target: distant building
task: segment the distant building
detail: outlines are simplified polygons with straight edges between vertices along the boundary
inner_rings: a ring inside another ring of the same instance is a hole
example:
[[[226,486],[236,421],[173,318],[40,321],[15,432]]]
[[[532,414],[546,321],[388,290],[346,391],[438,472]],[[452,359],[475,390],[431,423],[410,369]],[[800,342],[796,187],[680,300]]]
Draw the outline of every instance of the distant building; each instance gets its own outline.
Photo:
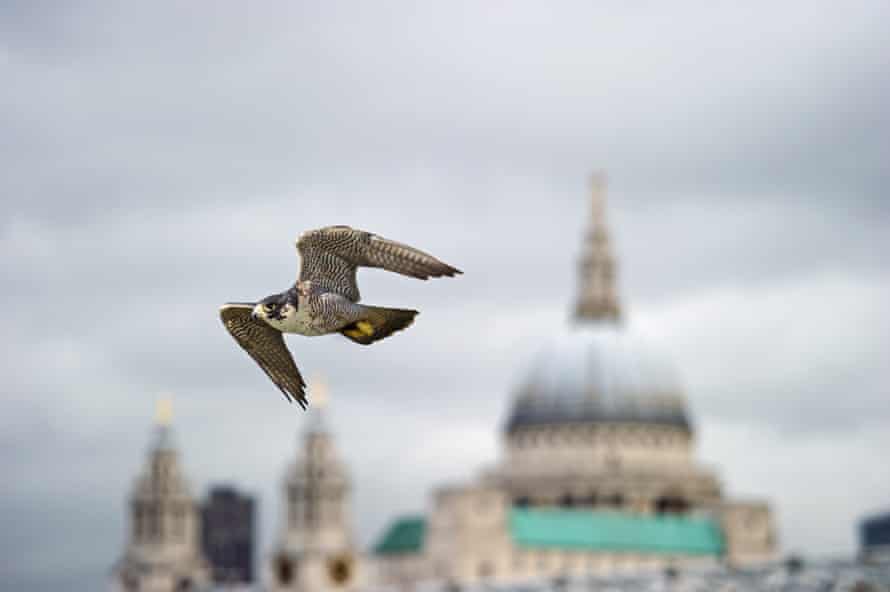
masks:
[[[615,282],[616,268],[604,215],[604,184],[595,178],[593,189],[593,214],[580,265],[579,292],[571,325],[557,333],[531,364],[515,398],[503,434],[503,459],[473,483],[439,488],[434,494],[428,515],[397,518],[375,546],[375,582],[409,591],[421,581],[469,585],[486,582],[500,584],[629,570],[660,569],[679,564],[725,562],[742,565],[775,558],[776,541],[771,511],[766,501],[728,501],[714,472],[694,461],[694,431],[679,384],[671,365],[622,326],[623,312]]]
[[[298,456],[286,473],[283,490],[284,494],[283,521],[279,538],[267,565],[266,581],[269,592],[318,592],[333,591],[347,592],[359,589],[362,573],[359,551],[354,543],[351,525],[350,482],[346,467],[337,454],[333,436],[328,429],[323,416],[326,396],[326,391],[317,383],[310,389],[312,405],[309,411],[308,426],[298,447]]]
[[[156,430],[146,466],[136,481],[129,503],[129,537],[124,555],[114,567],[112,589],[124,592],[186,592],[204,588],[209,579],[209,567],[200,550],[200,517],[180,465],[170,426],[169,402],[159,406]]]
[[[860,554],[863,560],[878,562],[890,562],[890,512],[865,518],[861,523],[859,531],[860,539]]]
[[[451,589],[489,583],[566,582],[575,576],[620,577],[623,572],[650,570],[668,574],[685,565],[747,565],[775,560],[777,548],[772,512],[766,500],[727,500],[717,474],[694,459],[695,432],[679,382],[670,363],[627,330],[616,284],[616,265],[604,216],[604,185],[596,179],[593,188],[593,213],[579,268],[579,291],[571,324],[556,334],[528,367],[513,401],[502,434],[503,449],[500,461],[466,484],[441,486],[433,493],[428,514],[396,518],[367,555],[355,546],[351,525],[351,487],[348,471],[324,418],[325,391],[313,384],[307,425],[284,479],[280,531],[270,556],[264,558],[259,579],[251,571],[253,503],[231,490],[214,489],[204,509],[204,546],[217,582],[261,580],[267,592],[357,592],[363,590],[420,590],[427,582]],[[131,534],[125,554],[114,570],[120,591],[191,591],[209,582],[211,570],[200,549],[200,519],[181,474],[167,421],[160,421],[146,471],[137,482],[131,501]],[[887,549],[890,517],[866,520],[862,528],[863,553]]]
[[[254,498],[241,494],[232,487],[214,487],[202,507],[202,545],[204,553],[211,566],[213,581],[220,584],[240,583],[245,584],[253,582],[254,524]]]

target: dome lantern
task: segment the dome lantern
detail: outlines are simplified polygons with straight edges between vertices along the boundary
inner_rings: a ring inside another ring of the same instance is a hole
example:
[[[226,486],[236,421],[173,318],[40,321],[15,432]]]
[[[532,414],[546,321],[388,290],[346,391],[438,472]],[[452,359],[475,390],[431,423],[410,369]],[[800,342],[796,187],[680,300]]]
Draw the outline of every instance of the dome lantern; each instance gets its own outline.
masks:
[[[619,322],[621,315],[620,304],[615,283],[616,267],[610,244],[609,234],[605,219],[605,175],[597,174],[592,177],[591,188],[591,222],[586,237],[582,256],[579,265],[579,291],[574,316],[576,321],[606,321]]]

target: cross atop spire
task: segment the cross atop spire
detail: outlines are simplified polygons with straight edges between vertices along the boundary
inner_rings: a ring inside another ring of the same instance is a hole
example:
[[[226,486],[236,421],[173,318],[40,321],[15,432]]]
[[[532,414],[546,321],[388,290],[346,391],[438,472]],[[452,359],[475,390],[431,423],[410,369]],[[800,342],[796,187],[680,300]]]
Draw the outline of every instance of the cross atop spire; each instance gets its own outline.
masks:
[[[154,450],[174,450],[175,446],[171,424],[173,417],[173,408],[172,395],[166,393],[156,400],[155,409],[155,433],[153,447]]]
[[[591,222],[585,239],[582,256],[579,265],[579,293],[574,315],[575,319],[581,321],[598,321],[603,320],[616,322],[620,320],[621,312],[615,282],[615,262],[611,249],[608,230],[605,219],[605,202],[606,182],[604,174],[598,173],[591,177]]]
[[[171,424],[173,413],[172,397],[168,395],[164,395],[156,401],[155,422],[158,427],[167,427]]]

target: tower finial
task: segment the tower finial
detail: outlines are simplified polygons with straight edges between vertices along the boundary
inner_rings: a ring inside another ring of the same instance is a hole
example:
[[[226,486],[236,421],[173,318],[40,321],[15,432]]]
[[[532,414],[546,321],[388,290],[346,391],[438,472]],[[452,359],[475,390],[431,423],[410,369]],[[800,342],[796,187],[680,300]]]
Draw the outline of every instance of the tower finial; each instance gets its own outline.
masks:
[[[311,405],[315,408],[321,410],[327,405],[329,398],[328,386],[324,376],[320,374],[315,374],[310,383],[310,391]]]
[[[619,321],[621,315],[615,282],[615,262],[611,250],[608,229],[605,220],[605,205],[606,179],[603,173],[598,172],[591,176],[591,222],[587,233],[579,266],[579,293],[574,315],[577,320],[598,320]]]
[[[172,396],[168,395],[164,395],[156,401],[155,421],[158,426],[166,428],[171,424],[173,416]]]

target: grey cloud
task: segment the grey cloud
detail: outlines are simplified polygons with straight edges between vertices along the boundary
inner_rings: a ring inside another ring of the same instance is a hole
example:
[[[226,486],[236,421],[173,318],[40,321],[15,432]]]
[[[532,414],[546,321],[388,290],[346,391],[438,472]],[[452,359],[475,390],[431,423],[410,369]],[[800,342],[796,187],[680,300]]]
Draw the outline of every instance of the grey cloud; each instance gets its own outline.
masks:
[[[421,308],[416,328],[374,349],[358,350],[334,339],[290,341],[307,373],[327,372],[335,394],[334,424],[356,480],[355,505],[360,538],[368,542],[394,512],[423,509],[428,489],[445,480],[466,479],[497,456],[499,426],[530,355],[570,311],[577,253],[587,214],[586,177],[594,166],[610,173],[610,215],[630,322],[676,359],[702,434],[702,454],[725,467],[732,487],[776,498],[788,546],[819,550],[850,549],[852,537],[836,533],[888,485],[879,474],[846,502],[802,501],[802,484],[831,491],[819,462],[834,445],[850,458],[871,459],[881,440],[872,433],[888,421],[878,388],[888,378],[879,357],[887,348],[886,286],[888,147],[887,3],[716,6],[699,2],[676,8],[514,3],[512,12],[467,3],[420,10],[412,4],[307,6],[283,3],[261,10],[229,5],[65,6],[7,2],[0,9],[0,77],[10,81],[0,99],[0,156],[6,165],[1,181],[0,270],[6,296],[1,464],[11,481],[0,506],[4,525],[14,519],[16,540],[0,539],[0,549],[18,558],[1,576],[28,589],[57,589],[63,579],[94,587],[118,553],[124,530],[123,500],[145,450],[151,405],[160,390],[177,393],[179,443],[197,491],[222,478],[254,488],[263,500],[263,545],[273,537],[281,471],[295,449],[300,418],[220,328],[215,309],[221,301],[259,297],[287,286],[295,275],[293,236],[302,229],[336,222],[358,225],[431,251],[468,272],[457,281],[421,283],[368,271],[361,278],[366,300]],[[755,466],[745,443],[765,441],[759,458],[784,448],[802,470],[791,480],[777,459]],[[397,456],[402,472],[384,470]]]
[[[576,179],[592,159],[637,185],[675,196],[704,188],[724,194],[727,184],[760,192],[795,189],[836,200],[840,193],[877,208],[887,143],[873,128],[882,124],[888,81],[880,75],[882,48],[867,34],[878,20],[866,12],[838,22],[820,14],[807,29],[793,30],[793,14],[775,28],[734,26],[731,14],[717,28],[707,20],[687,24],[688,29],[663,27],[673,12],[644,20],[635,36],[606,31],[604,39],[585,29],[595,16],[557,15],[550,24],[572,30],[567,37],[540,30],[530,38],[523,16],[495,15],[468,23],[460,40],[444,35],[450,20],[418,19],[433,35],[417,36],[413,29],[395,28],[387,39],[339,13],[313,34],[316,22],[305,15],[290,15],[294,31],[277,24],[261,40],[246,36],[234,53],[207,29],[238,17],[224,12],[206,23],[194,14],[181,15],[182,36],[158,44],[156,28],[172,29],[160,15],[112,15],[87,37],[94,44],[103,31],[126,30],[126,37],[108,39],[111,51],[97,52],[67,68],[22,64],[13,51],[10,67],[25,79],[9,108],[12,117],[32,123],[12,138],[36,136],[46,174],[37,179],[36,192],[68,196],[69,205],[30,200],[45,215],[68,215],[123,201],[130,206],[244,198],[245,194],[287,188],[343,176],[399,175],[417,166],[431,166],[464,175],[502,168]],[[482,61],[471,53],[495,22],[503,20],[503,41]],[[31,194],[35,180],[14,178],[9,182]],[[173,52],[197,30],[184,60]],[[305,52],[307,39],[327,45],[328,52]],[[758,22],[758,15],[741,9],[738,24]],[[200,51],[202,40],[223,51],[216,56]],[[133,56],[115,51],[133,45],[141,47]],[[797,46],[787,43],[794,33],[805,36]],[[21,158],[21,142],[17,139],[11,156]],[[608,51],[597,50],[602,43],[616,44]],[[385,13],[363,17],[389,20]]]

